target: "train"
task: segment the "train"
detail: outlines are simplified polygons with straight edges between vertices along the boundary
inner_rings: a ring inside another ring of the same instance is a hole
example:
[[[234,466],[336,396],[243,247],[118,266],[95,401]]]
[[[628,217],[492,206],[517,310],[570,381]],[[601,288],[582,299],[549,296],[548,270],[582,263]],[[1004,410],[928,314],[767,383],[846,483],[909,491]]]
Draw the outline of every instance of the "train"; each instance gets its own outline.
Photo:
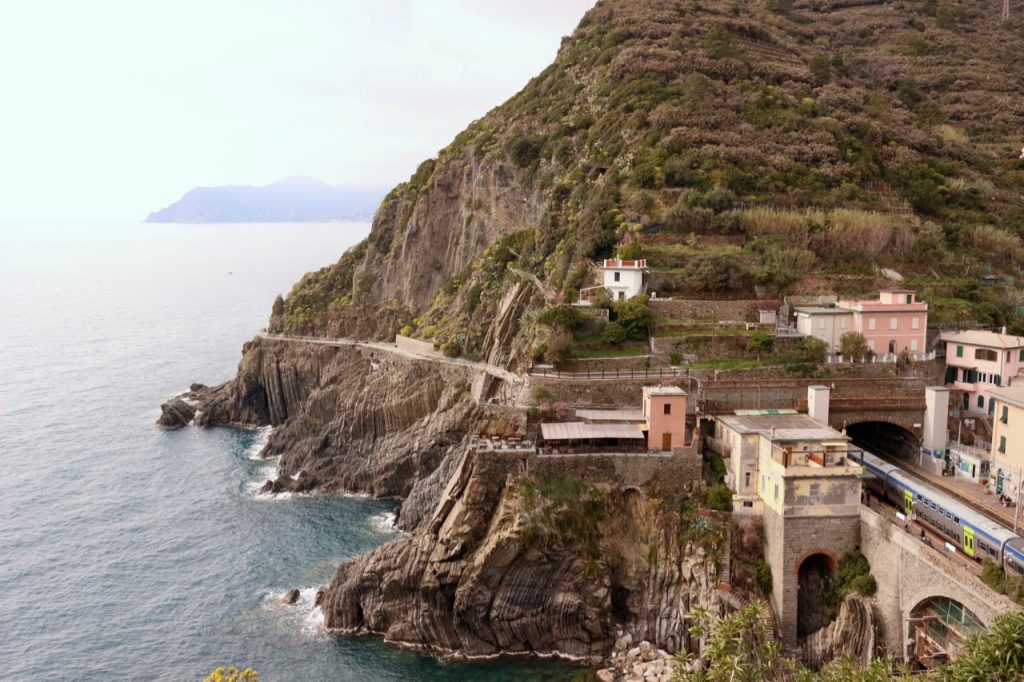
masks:
[[[866,484],[869,491],[893,504],[909,517],[913,514],[919,520],[925,522],[962,550],[964,554],[978,561],[989,559],[1000,565],[1007,574],[1024,575],[1024,539],[951,496],[909,475],[899,468],[866,451],[852,451],[849,456],[862,465],[872,476]]]

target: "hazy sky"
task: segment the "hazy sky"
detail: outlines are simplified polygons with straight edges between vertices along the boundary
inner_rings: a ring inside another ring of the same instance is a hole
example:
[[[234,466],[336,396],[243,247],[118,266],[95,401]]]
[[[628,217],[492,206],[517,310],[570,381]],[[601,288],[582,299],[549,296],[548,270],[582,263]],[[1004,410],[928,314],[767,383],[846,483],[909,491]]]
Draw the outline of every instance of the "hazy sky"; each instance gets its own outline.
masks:
[[[294,175],[310,175],[331,182],[393,183],[407,178],[421,160],[434,155],[471,121],[514,94],[553,59],[562,36],[571,32],[594,0],[93,0],[4,0],[0,12],[0,219],[140,219],[198,185],[263,184]]]

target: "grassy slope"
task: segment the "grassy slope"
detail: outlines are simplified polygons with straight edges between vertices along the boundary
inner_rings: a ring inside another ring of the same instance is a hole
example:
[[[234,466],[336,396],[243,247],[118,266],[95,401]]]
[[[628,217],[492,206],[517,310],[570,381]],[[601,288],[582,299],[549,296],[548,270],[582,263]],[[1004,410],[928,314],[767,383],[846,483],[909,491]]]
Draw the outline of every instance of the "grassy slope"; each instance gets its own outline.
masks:
[[[974,317],[993,323],[1006,323],[1014,295],[978,290],[974,283],[980,266],[1014,273],[1024,258],[1019,232],[1024,226],[1024,162],[1016,159],[1024,139],[1024,22],[1001,24],[997,2],[910,0],[886,3],[784,2],[602,0],[564,45],[555,62],[520,93],[473,125],[383,203],[422,201],[446,164],[462,163],[467,150],[484,161],[511,159],[546,197],[544,219],[484,250],[469,271],[456,273],[427,310],[404,311],[411,332],[429,335],[468,355],[478,351],[479,334],[471,333],[493,315],[502,291],[514,280],[507,266],[536,273],[554,291],[587,285],[585,259],[606,256],[641,225],[680,233],[738,235],[777,271],[760,274],[783,285],[802,269],[856,272],[882,263],[907,272],[955,318]],[[353,262],[358,254],[299,283],[285,304],[285,320],[296,328],[323,325],[333,316],[351,314]],[[373,232],[391,235],[397,229],[383,209]],[[729,263],[711,260],[704,269],[713,271]]]

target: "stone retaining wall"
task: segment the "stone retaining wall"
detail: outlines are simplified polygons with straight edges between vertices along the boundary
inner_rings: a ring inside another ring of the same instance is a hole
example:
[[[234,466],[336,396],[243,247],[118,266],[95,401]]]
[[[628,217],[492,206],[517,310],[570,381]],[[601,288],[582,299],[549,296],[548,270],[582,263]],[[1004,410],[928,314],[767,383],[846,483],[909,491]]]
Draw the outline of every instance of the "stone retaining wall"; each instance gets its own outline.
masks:
[[[748,321],[755,322],[759,319],[757,310],[762,309],[777,309],[781,303],[778,299],[709,300],[676,299],[668,300],[655,299],[650,302],[651,308],[656,317],[666,318],[720,321],[725,320]]]

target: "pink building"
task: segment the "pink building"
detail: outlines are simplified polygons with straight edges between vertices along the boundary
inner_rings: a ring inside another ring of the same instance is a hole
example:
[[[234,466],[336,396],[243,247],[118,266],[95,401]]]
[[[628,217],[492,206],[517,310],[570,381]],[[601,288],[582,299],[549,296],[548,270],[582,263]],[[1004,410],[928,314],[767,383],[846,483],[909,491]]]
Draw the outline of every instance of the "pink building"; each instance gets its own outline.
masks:
[[[1024,365],[1024,337],[986,331],[971,331],[946,333],[940,336],[946,347],[945,356],[947,368],[945,381],[955,389],[964,391],[962,408],[968,411],[993,414],[995,400],[990,393],[991,388],[1009,386],[1012,378],[1019,376]]]
[[[677,386],[644,386],[643,391],[642,415],[646,423],[648,451],[669,451],[674,447],[682,447],[686,445],[686,408],[687,394]]]
[[[858,332],[863,335],[870,350],[877,354],[898,354],[905,350],[915,353],[926,353],[927,320],[928,304],[916,301],[916,292],[903,289],[887,289],[881,291],[878,300],[841,300],[838,306],[852,312],[851,331]]]

